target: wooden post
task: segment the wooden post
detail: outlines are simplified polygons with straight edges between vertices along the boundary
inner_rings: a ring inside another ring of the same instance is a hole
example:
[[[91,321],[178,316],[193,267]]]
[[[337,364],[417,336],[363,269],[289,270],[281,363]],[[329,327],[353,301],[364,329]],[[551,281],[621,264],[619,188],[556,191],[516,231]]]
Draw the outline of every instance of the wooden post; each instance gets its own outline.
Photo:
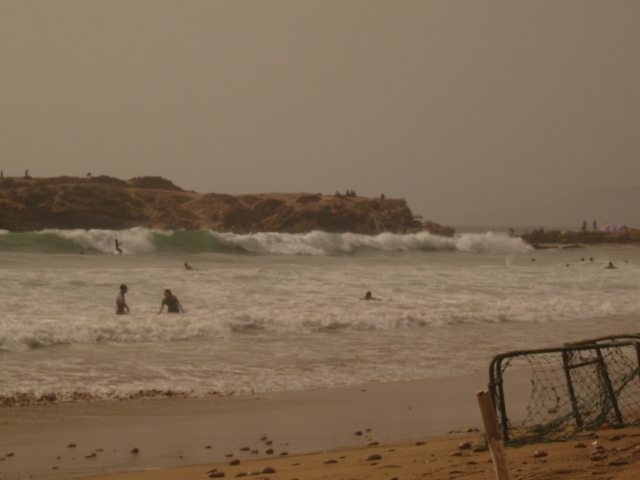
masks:
[[[483,420],[486,435],[496,473],[497,480],[511,480],[511,476],[507,466],[505,449],[504,451],[503,438],[499,426],[491,394],[489,390],[485,390],[477,393],[478,402]]]

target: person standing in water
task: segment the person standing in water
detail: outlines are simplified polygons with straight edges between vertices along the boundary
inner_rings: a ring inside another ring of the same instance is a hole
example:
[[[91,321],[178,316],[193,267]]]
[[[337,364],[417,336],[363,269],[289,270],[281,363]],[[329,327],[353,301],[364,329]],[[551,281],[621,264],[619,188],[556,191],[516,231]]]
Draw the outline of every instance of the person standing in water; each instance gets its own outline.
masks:
[[[127,285],[123,284],[120,287],[120,292],[117,296],[116,301],[116,314],[124,314],[129,312],[130,310],[125,300],[125,295],[128,290]],[[126,308],[126,313],[125,311]]]
[[[167,313],[185,313],[177,297],[173,295],[169,289],[164,289],[164,299],[162,300],[161,307],[158,314],[162,312],[166,304],[167,307]]]
[[[122,251],[120,247],[122,244],[122,242],[119,242],[118,239],[115,239],[115,247],[116,251],[120,254],[122,254]]]

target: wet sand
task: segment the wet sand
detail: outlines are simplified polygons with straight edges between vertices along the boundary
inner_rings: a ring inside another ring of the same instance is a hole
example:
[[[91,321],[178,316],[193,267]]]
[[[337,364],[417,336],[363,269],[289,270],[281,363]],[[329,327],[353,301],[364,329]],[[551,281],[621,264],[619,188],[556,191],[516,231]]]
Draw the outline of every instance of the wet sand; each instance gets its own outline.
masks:
[[[271,480],[373,478],[454,478],[495,479],[489,453],[458,449],[465,441],[475,445],[480,441],[480,432],[446,434],[451,431],[483,427],[475,394],[486,387],[486,373],[474,375],[304,391],[207,398],[175,398],[114,402],[93,402],[0,409],[0,479],[31,478],[38,479],[83,478],[98,475],[115,480],[156,480],[209,478],[207,472],[216,469],[227,477],[250,474]],[[507,449],[513,478],[540,479],[567,478],[572,479],[639,478],[640,429],[628,429],[599,432],[600,438],[584,437],[585,448],[574,448],[575,441]],[[606,457],[598,461],[589,459],[595,441],[606,447]],[[528,399],[527,377],[521,376],[523,396],[510,400],[522,408]],[[546,450],[547,457],[533,458],[534,451]]]
[[[151,399],[147,400],[86,402],[42,406],[0,408],[0,421],[3,433],[0,439],[0,455],[5,457],[0,466],[4,478],[66,478],[130,470],[169,468],[223,461],[231,454],[240,459],[309,453],[339,448],[363,446],[370,440],[389,442],[418,439],[445,434],[448,430],[482,426],[474,392],[485,387],[486,374],[313,390],[222,397]],[[274,443],[269,447],[258,439],[265,434]],[[239,452],[241,447],[249,447],[259,453]],[[272,447],[274,454],[265,453]],[[136,447],[140,453],[130,453]],[[362,430],[363,436],[353,434]]]

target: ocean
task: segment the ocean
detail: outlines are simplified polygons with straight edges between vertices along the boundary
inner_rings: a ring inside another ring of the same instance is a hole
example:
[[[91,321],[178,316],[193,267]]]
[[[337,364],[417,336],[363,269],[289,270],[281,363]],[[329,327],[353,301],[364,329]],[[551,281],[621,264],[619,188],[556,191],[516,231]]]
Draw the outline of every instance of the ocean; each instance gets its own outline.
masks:
[[[306,389],[425,378],[487,371],[492,356],[513,350],[551,347],[596,336],[640,332],[640,249],[631,245],[535,250],[518,239],[494,232],[463,233],[451,238],[422,233],[406,235],[384,234],[373,236],[316,232],[305,234],[260,233],[243,235],[205,231],[160,231],[138,228],[122,231],[94,230],[53,230],[25,233],[0,232],[0,289],[5,304],[0,314],[0,405],[164,396],[195,396]],[[186,314],[158,314],[165,288],[177,295]],[[122,283],[128,286],[129,315],[115,315],[115,298]],[[368,290],[380,301],[360,300]],[[115,239],[122,241],[122,254],[115,253]],[[604,269],[612,261],[617,269]]]

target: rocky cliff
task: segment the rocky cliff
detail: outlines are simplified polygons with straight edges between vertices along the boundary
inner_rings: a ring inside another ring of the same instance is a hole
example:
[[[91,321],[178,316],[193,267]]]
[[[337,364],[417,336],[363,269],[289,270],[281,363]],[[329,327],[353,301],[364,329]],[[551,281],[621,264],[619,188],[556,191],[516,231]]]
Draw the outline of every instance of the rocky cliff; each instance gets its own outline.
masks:
[[[0,180],[0,228],[12,231],[32,231],[48,228],[71,229],[79,228],[124,229],[136,226],[163,229],[211,229],[222,232],[246,233],[271,231],[297,233],[315,230],[372,234],[383,232],[406,233],[426,230],[441,235],[453,235],[454,230],[430,221],[422,222],[415,219],[405,200],[356,197],[337,197],[318,194],[264,194],[248,195],[202,194],[185,191],[168,180],[158,177],[141,177],[126,181],[111,177],[101,176],[85,178],[67,177],[43,178],[4,178]]]

